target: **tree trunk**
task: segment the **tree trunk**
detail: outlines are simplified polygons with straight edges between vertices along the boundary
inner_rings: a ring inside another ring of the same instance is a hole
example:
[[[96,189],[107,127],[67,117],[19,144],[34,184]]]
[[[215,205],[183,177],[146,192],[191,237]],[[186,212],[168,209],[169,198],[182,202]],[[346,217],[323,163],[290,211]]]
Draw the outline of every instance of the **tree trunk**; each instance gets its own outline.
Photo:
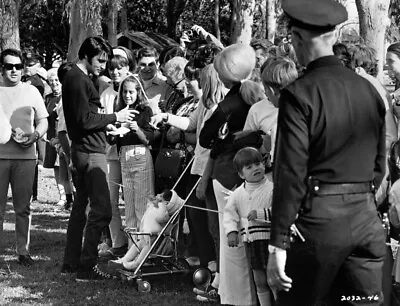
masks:
[[[277,23],[276,8],[276,0],[267,0],[266,17],[266,29],[267,27],[266,33],[267,33],[266,37],[270,42],[274,43],[275,34],[276,30]]]
[[[70,33],[67,60],[73,62],[78,59],[78,52],[81,45],[84,40],[88,37],[102,34],[100,13],[101,5],[100,0],[94,7],[92,1],[88,0],[70,0]]]
[[[0,0],[0,51],[9,48],[14,48],[20,50],[19,20],[19,14],[20,0]]]
[[[261,0],[259,4],[260,18],[261,19],[260,22],[261,22],[259,32],[260,33],[259,38],[261,38],[262,39],[267,37],[267,25],[268,21],[267,10],[267,4],[268,0]]]
[[[359,18],[360,35],[368,46],[375,49],[378,62],[378,77],[382,79],[383,66],[385,54],[385,37],[386,29],[390,22],[388,15],[390,0],[377,0],[373,1],[367,0],[356,0],[356,4]]]
[[[167,30],[168,36],[174,39],[176,38],[176,29],[177,23],[186,6],[187,0],[168,0],[167,3]]]
[[[219,22],[220,16],[220,2],[219,0],[215,0],[214,7],[214,25],[215,37],[219,40],[221,40],[221,34]]]
[[[232,34],[234,33],[236,27],[237,17],[238,4],[238,0],[230,0],[231,11],[230,20],[230,27],[231,39],[231,43],[233,42],[233,38]]]
[[[250,44],[252,37],[252,32],[253,18],[255,6],[255,0],[232,0],[234,1],[238,1],[237,9],[236,12],[237,18],[234,31],[232,37],[232,43],[239,43]]]
[[[128,30],[128,24],[127,9],[127,5],[126,1],[128,0],[123,0],[125,1],[122,1],[120,13],[121,13],[120,30],[122,32],[124,32]]]
[[[117,34],[118,10],[118,6],[115,0],[109,0],[108,3],[108,21],[107,19],[108,31],[107,35],[108,37],[108,41],[111,45],[112,47],[117,46]]]

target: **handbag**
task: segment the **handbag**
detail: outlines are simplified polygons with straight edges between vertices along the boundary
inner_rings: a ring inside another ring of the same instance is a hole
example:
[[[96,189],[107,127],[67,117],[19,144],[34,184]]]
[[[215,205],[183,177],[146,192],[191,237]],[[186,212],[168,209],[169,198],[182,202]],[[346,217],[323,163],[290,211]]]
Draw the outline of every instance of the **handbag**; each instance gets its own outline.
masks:
[[[159,153],[156,158],[155,165],[155,174],[157,179],[163,182],[166,188],[171,187],[179,177],[183,170],[186,164],[187,154],[183,132],[180,133],[180,148],[163,148],[165,137],[166,130],[163,130]]]

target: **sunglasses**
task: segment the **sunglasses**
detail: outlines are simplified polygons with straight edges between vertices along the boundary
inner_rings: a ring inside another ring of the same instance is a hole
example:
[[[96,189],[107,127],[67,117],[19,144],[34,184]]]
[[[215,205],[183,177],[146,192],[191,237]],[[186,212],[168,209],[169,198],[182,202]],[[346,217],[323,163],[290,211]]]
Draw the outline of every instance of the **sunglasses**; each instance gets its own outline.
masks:
[[[17,70],[21,70],[23,69],[23,65],[22,63],[16,64],[4,63],[6,64],[3,64],[4,69],[7,70],[13,70],[14,67]]]
[[[148,64],[144,63],[140,63],[139,66],[140,68],[144,68],[148,67],[152,68],[156,66],[156,62],[152,62]]]

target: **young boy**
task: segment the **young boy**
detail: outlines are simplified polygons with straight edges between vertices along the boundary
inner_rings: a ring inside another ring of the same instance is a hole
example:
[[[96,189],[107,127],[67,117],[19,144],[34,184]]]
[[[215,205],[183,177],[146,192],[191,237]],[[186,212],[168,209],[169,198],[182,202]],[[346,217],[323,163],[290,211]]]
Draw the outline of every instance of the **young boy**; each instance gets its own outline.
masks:
[[[271,177],[265,174],[265,168],[262,155],[257,149],[251,147],[247,147],[238,151],[234,158],[233,163],[234,169],[245,182],[232,193],[229,198],[224,211],[223,223],[229,247],[236,247],[243,241],[250,259],[250,266],[253,272],[254,279],[258,298],[261,306],[272,305],[272,298],[271,289],[268,287],[267,280],[266,268],[268,260],[268,247],[270,235],[270,220],[271,214],[270,210],[271,204],[273,185]]]
[[[266,135],[264,138],[264,151],[262,152],[270,153],[272,160],[277,125],[278,111],[279,106],[278,103],[281,90],[293,81],[297,79],[298,75],[296,68],[296,64],[290,59],[282,57],[269,57],[264,63],[261,69],[262,73],[262,81],[267,98],[253,105],[250,109],[245,123],[244,130],[252,130],[250,131],[262,130]]]

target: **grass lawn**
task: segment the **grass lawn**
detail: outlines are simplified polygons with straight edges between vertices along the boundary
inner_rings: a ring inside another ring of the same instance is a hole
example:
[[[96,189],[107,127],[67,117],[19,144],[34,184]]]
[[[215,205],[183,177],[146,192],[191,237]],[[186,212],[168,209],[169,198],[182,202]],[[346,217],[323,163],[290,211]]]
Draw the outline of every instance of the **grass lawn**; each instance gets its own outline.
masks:
[[[4,227],[4,252],[0,253],[0,305],[181,305],[203,305],[195,300],[195,296],[192,291],[191,276],[166,276],[149,279],[152,286],[151,293],[138,293],[136,283],[129,283],[116,280],[82,284],[76,282],[73,276],[69,277],[61,276],[60,271],[65,243],[69,213],[58,208],[54,205],[58,199],[54,179],[52,175],[52,170],[42,169],[39,173],[39,190],[38,201],[32,204],[31,251],[32,257],[36,262],[34,266],[28,268],[18,265],[15,250],[14,215],[11,201],[7,203]]]

